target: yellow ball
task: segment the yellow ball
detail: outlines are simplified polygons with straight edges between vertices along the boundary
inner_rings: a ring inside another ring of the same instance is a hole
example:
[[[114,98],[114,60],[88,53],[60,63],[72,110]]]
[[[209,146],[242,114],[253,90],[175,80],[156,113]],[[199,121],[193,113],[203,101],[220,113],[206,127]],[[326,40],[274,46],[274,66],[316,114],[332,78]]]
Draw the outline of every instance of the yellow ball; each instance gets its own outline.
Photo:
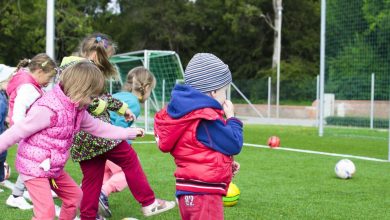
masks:
[[[240,194],[240,190],[239,189],[235,184],[231,182],[228,189],[227,195],[223,197],[223,202],[224,206],[229,207],[236,205],[238,202]]]

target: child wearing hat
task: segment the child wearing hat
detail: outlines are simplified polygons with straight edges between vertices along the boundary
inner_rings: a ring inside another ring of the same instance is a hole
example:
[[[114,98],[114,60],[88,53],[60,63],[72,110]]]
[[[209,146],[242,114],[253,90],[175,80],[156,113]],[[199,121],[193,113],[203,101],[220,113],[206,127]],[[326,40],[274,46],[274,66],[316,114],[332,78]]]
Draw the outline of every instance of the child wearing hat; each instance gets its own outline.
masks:
[[[174,158],[176,169],[174,175],[176,179],[176,193],[182,219],[224,219],[222,196],[226,195],[228,187],[233,175],[239,167],[232,158],[241,151],[243,143],[243,125],[241,121],[234,117],[234,107],[231,101],[226,99],[227,89],[232,80],[231,72],[226,64],[213,54],[205,53],[197,53],[190,61],[184,73],[184,85],[177,84],[172,91],[171,100],[167,106],[156,114],[154,128],[156,140],[161,151],[170,153]]]

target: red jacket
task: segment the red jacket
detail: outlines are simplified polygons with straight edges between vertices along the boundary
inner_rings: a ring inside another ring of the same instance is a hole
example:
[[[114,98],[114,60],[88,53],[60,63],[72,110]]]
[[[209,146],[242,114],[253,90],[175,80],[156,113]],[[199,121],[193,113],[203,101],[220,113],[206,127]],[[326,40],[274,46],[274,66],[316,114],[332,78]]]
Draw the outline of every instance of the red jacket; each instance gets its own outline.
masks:
[[[223,120],[223,111],[211,108],[203,108],[195,110],[182,117],[174,119],[167,112],[165,108],[155,115],[155,122],[154,129],[158,145],[161,151],[171,153],[175,160],[176,166],[176,170],[174,174],[176,178],[176,190],[199,193],[218,194],[225,195],[232,176],[232,156],[228,156],[212,149],[206,146],[197,140],[196,133],[197,127],[202,119],[209,120]]]

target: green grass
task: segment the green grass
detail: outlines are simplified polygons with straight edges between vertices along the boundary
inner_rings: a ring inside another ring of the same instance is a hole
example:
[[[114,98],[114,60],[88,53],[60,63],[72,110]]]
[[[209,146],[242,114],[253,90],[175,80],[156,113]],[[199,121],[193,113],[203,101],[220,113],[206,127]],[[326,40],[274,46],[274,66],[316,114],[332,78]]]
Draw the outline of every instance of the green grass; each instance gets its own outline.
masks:
[[[341,158],[321,155],[275,150],[266,148],[244,147],[241,153],[234,158],[241,164],[241,169],[234,181],[241,191],[240,199],[237,205],[233,207],[225,208],[225,219],[326,219],[390,219],[390,175],[386,175],[390,167],[389,163],[377,162],[353,159],[357,169],[355,176],[349,180],[342,180],[335,177],[334,166]],[[246,125],[244,135],[246,143],[259,144],[265,145],[269,136],[276,135],[280,137],[282,142],[282,147],[286,147],[381,158],[387,158],[387,132],[375,131],[360,129],[335,129],[325,130],[326,136],[319,139],[316,128],[277,126]],[[172,157],[168,154],[161,153],[154,144],[138,144],[134,145],[152,187],[159,198],[174,200],[174,180],[173,173],[175,168]],[[112,194],[110,202],[114,220],[132,216],[139,219],[147,219],[141,215],[140,205],[136,203],[128,189],[120,193]],[[4,205],[0,205],[1,219],[31,219],[32,211],[21,211],[8,208]],[[69,161],[66,169],[78,183],[81,179],[81,175],[79,165]],[[178,208],[148,219],[180,219]],[[16,147],[9,150],[8,160],[13,163]],[[4,202],[11,191],[0,193],[0,201]],[[154,140],[149,136],[139,141]],[[13,172],[11,180],[15,181],[17,175]]]

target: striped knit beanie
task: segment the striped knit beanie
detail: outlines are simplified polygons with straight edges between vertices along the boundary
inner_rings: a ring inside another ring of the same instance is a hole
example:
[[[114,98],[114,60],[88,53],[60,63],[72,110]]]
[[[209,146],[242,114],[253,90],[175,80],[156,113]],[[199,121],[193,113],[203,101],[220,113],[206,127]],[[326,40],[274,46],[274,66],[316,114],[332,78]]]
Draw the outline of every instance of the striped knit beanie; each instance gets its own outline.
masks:
[[[203,93],[217,90],[227,85],[232,82],[232,78],[231,73],[228,66],[224,62],[214,55],[209,53],[198,53],[191,59],[187,66],[184,74],[185,84],[186,84]]]

